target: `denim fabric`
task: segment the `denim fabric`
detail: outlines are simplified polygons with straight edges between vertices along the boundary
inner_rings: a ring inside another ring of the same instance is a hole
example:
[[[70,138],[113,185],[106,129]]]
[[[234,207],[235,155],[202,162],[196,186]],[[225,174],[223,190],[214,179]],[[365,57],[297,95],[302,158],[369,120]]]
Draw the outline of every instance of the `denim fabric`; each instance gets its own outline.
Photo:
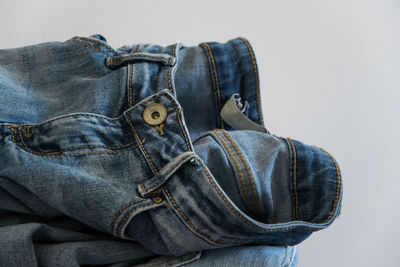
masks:
[[[238,247],[226,248],[215,250],[202,251],[200,260],[185,265],[185,267],[223,267],[238,266],[243,267],[266,266],[272,266],[293,267],[297,266],[298,256],[296,246],[291,246],[285,247],[279,246],[275,247],[265,246],[242,246]]]
[[[71,266],[101,264],[159,266],[176,266],[203,258],[199,251],[206,250],[204,264],[215,262],[224,252],[236,254],[236,257],[221,258],[221,263],[240,260],[240,255],[255,255],[251,248],[228,248],[240,245],[256,245],[292,246],[300,243],[313,232],[328,227],[339,214],[342,192],[340,172],[335,159],[323,150],[295,140],[249,130],[233,129],[222,120],[219,113],[223,105],[234,94],[238,94],[250,104],[243,115],[262,125],[257,69],[253,53],[247,40],[238,38],[225,43],[204,43],[196,47],[186,47],[180,44],[163,47],[152,44],[140,44],[114,49],[99,35],[89,37],[76,37],[65,42],[54,42],[0,51],[0,263],[5,266]],[[287,249],[264,246],[256,249],[275,256],[277,261],[287,259]],[[275,260],[271,256],[265,263]]]

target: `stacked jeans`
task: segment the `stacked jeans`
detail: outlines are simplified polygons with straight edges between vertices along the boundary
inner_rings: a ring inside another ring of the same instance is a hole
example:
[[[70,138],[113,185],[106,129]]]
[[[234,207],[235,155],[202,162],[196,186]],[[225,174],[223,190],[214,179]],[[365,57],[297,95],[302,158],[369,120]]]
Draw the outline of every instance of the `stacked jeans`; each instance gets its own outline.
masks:
[[[136,44],[114,49],[101,34],[88,37],[75,37],[64,42],[52,42],[17,48],[0,50],[0,266],[75,266],[86,265],[143,266],[296,266],[296,246],[314,232],[328,227],[340,213],[342,193],[340,169],[334,158],[323,149],[307,145],[299,141],[270,134],[263,123],[257,65],[253,51],[247,39],[237,38],[224,43],[206,42],[190,47],[176,44],[165,47],[153,44]]]

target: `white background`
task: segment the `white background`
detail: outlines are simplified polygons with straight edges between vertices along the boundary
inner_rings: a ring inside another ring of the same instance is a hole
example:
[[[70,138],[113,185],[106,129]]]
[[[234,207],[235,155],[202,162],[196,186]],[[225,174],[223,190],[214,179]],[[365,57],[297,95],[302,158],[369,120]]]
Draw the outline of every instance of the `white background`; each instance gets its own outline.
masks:
[[[290,137],[325,148],[335,156],[342,170],[344,189],[342,213],[330,228],[316,233],[299,246],[300,256],[299,267],[319,266],[399,266],[400,236],[398,224],[400,220],[400,173],[399,169],[400,107],[400,1],[372,0],[234,1],[174,1],[76,1],[8,1],[0,0],[0,48],[9,48],[49,41],[63,41],[77,35],[86,36],[97,33],[103,34],[114,47],[141,42],[166,45],[182,41],[185,45],[196,45],[203,41],[215,41],[224,42],[239,35],[248,38],[254,49],[260,73],[264,118],[267,126],[275,134]]]

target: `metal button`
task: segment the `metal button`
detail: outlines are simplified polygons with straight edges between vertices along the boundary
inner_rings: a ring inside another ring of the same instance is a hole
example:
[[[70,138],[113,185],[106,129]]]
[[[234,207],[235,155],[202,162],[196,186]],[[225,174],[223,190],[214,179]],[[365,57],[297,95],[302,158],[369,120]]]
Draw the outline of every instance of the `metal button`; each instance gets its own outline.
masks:
[[[153,202],[157,204],[159,204],[164,200],[160,197],[155,197],[151,199],[153,200]]]
[[[158,125],[164,122],[167,116],[167,112],[166,108],[162,105],[157,103],[152,103],[145,108],[143,112],[143,117],[146,123],[150,125]]]

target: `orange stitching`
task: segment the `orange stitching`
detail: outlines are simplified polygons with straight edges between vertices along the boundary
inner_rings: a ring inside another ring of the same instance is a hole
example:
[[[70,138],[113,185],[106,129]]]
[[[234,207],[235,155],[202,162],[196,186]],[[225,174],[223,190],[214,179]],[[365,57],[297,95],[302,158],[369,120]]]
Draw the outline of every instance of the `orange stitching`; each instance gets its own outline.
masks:
[[[156,175],[158,175],[158,173],[148,153],[144,147],[142,142],[140,141],[140,137],[139,137],[135,128],[129,117],[129,115],[126,116],[126,117],[131,127],[133,133],[136,137],[138,141],[139,146],[142,148],[143,152],[145,155],[151,167]]]
[[[129,107],[132,107],[133,105],[133,87],[132,83],[133,71],[133,64],[129,64],[130,68],[129,81]]]
[[[328,152],[325,150],[321,148],[318,149],[320,149],[329,155],[334,162],[336,170],[337,178],[337,185],[336,194],[335,198],[334,203],[331,214],[330,215],[327,220],[328,222],[334,215],[335,211],[338,204],[340,194],[341,182],[341,176],[339,168],[337,163],[333,156]]]
[[[96,145],[86,145],[82,146],[74,147],[67,148],[59,151],[51,152],[44,152],[34,151],[31,149],[29,149],[38,154],[49,155],[53,155],[62,153],[67,151],[76,150],[84,148],[103,148],[108,149],[115,150],[128,147],[134,144],[134,142],[128,144],[119,146],[114,146]],[[24,143],[25,143],[23,139],[21,137],[21,141]]]
[[[219,81],[216,66],[213,54],[212,55],[212,51],[210,47],[207,43],[203,42],[202,44],[208,48],[206,49],[208,49],[212,64],[214,76],[216,86],[216,90],[218,103],[219,113],[222,109],[220,92]],[[220,119],[220,124],[222,129],[224,129],[222,118],[219,115]]]
[[[295,198],[295,204],[296,220],[299,220],[299,212],[298,199],[297,184],[297,180],[296,173],[297,165],[296,150],[293,142],[289,137],[288,139],[291,144],[293,153],[293,182]]]
[[[77,113],[79,114],[74,114],[64,115],[60,117],[56,118],[40,123],[31,125],[31,126],[36,127],[38,127],[55,121],[64,119],[65,118],[83,116],[88,117],[92,117],[100,119],[104,119],[113,122],[118,122],[124,119],[123,115],[119,118],[111,118],[103,116],[92,114],[87,114]],[[17,124],[16,126],[18,126]],[[21,126],[23,126],[22,124]],[[7,128],[9,128],[8,126]]]
[[[142,206],[137,207],[126,215],[118,228],[117,233],[118,237],[119,236],[121,235],[121,231],[127,220],[131,215],[131,214],[140,209],[143,208],[154,205],[154,203],[149,203],[151,204],[147,204]]]
[[[171,75],[171,73],[174,66],[171,66],[168,72],[168,82],[170,91],[173,93],[172,83],[171,78],[172,80]],[[175,57],[176,48],[177,44],[176,43],[173,47],[173,57],[172,57],[170,57],[169,64],[171,64],[173,58],[174,56]]]
[[[114,53],[119,54],[117,51],[107,44],[105,44],[105,43],[93,38],[83,37],[75,37],[77,38],[91,42],[94,42],[99,44],[109,49],[114,52]]]
[[[121,151],[113,152],[95,152],[85,153],[75,154],[63,155],[59,155],[51,154],[55,152],[51,152],[47,153],[42,152],[38,152],[34,151],[28,147],[26,143],[25,143],[20,130],[19,128],[19,135],[22,143],[27,151],[32,153],[35,154],[46,157],[69,157],[78,156],[91,155],[110,154],[116,154],[121,153]],[[17,144],[14,137],[13,130],[12,132],[12,139],[15,144]],[[126,150],[130,150],[136,147],[138,145],[130,147]]]
[[[235,215],[245,223],[257,229],[262,231],[271,232],[287,230],[294,228],[298,228],[299,227],[307,229],[312,229],[311,227],[303,226],[291,226],[283,228],[270,229],[266,229],[252,223],[243,217],[233,208],[229,202],[218,188],[210,176],[209,173],[206,168],[202,164],[203,169],[214,188],[227,205]]]
[[[149,193],[150,194],[154,195],[159,194],[161,193],[161,189],[160,188],[156,190]]]
[[[113,228],[116,220],[119,215],[130,206],[131,206],[137,203],[142,202],[148,199],[143,199],[141,200],[137,200],[133,202],[131,202],[122,207],[114,216],[114,217],[110,226],[110,230],[111,234],[113,232]]]
[[[146,191],[146,189],[143,185],[142,183],[142,189],[144,189],[144,191],[142,192],[146,193],[150,190],[156,187],[161,183],[165,180],[164,179],[160,179],[157,183],[152,186],[150,186]],[[175,170],[175,168],[172,168],[172,169],[168,171],[165,175],[163,175],[164,177],[169,175],[169,174]],[[186,157],[182,158],[180,162],[181,162],[194,155],[187,155]]]
[[[253,70],[255,82],[256,97],[257,101],[257,106],[259,121],[262,126],[264,126],[263,123],[261,113],[260,99],[259,84],[258,71],[257,66],[254,55],[253,51],[249,43],[245,38],[241,37],[237,38],[241,40],[245,43],[249,51],[253,66]]]
[[[186,133],[186,131],[185,131],[179,116],[180,114],[180,113],[177,108],[174,101],[173,100],[169,95],[166,95],[169,99],[173,105],[174,108],[177,114],[178,124],[179,122],[182,131],[184,135],[188,149],[189,151],[193,151],[192,150],[189,143],[188,137]],[[183,107],[182,110],[183,112]]]
[[[174,206],[185,221],[195,232],[204,237],[210,241],[217,244],[231,244],[229,243],[223,242],[214,240],[208,235],[199,231],[187,217],[182,211],[172,198],[172,197],[169,192],[165,186],[163,186],[163,188],[165,191],[168,197],[173,205]]]
[[[113,56],[108,53],[93,46],[77,40],[76,39],[72,39],[72,41],[80,44],[85,46],[96,50],[97,51],[109,56],[112,59]]]
[[[29,138],[35,133],[35,129],[34,126],[30,125],[26,126],[26,131],[22,129],[22,126],[21,129],[23,132],[25,136],[25,137]]]
[[[14,127],[10,127],[11,129],[11,133],[12,141],[16,144],[14,133]]]
[[[220,131],[224,134],[224,135],[229,141],[232,145],[234,149],[238,155],[241,159],[245,166],[251,185],[252,190],[253,192],[254,198],[256,205],[256,207],[261,215],[262,212],[259,203],[258,196],[252,174],[250,170],[249,166],[243,155],[239,149],[236,144],[233,140],[228,134],[225,130]]]
[[[217,136],[221,141],[226,149],[230,157],[234,162],[238,170],[241,184],[242,185],[244,197],[247,204],[252,210],[253,208],[248,195],[246,185],[244,180],[244,176],[242,170],[238,161],[225,141],[219,134],[218,132],[214,130],[214,131]]]

